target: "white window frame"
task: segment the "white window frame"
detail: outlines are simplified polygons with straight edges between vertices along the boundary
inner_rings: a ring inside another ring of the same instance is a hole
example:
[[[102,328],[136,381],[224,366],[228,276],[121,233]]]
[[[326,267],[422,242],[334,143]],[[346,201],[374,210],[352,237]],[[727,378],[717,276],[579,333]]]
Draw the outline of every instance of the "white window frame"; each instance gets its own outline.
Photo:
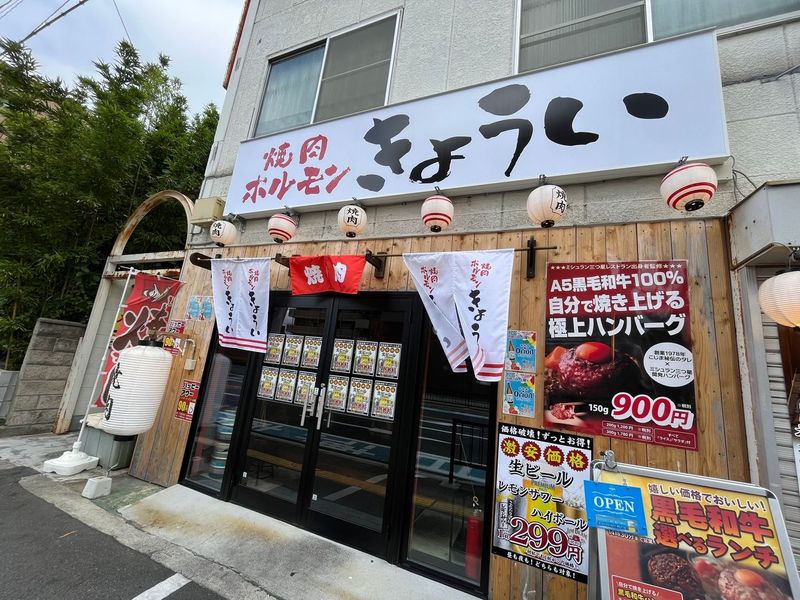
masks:
[[[717,39],[731,36],[741,33],[773,26],[784,23],[800,20],[800,10],[777,15],[726,27],[716,29]],[[558,27],[591,19],[603,14],[607,14],[627,9],[643,3],[645,7],[645,23],[646,39],[645,44],[654,43],[654,36],[652,14],[652,0],[637,0],[623,7],[560,25]],[[520,74],[519,58],[522,35],[521,30],[521,13],[523,0],[515,0],[515,41],[513,59],[513,74]],[[526,73],[558,66],[624,50],[621,49],[564,62],[528,71]],[[550,30],[542,30],[534,33],[544,33]]]
[[[259,100],[254,110],[250,126],[248,139],[253,139],[275,135],[302,128],[318,122],[316,118],[319,97],[323,75],[327,58],[330,40],[380,21],[391,18],[395,18],[392,46],[389,58],[389,68],[383,106],[388,104],[394,70],[401,19],[402,9],[396,9],[370,18],[349,26],[324,35],[291,48],[282,50],[268,58],[267,67],[261,82]],[[275,63],[316,47],[324,44],[322,63],[314,97],[314,101],[310,123],[256,136],[256,131],[260,114],[267,91],[267,86],[271,69]],[[351,113],[326,120],[325,122],[351,116],[359,113]]]

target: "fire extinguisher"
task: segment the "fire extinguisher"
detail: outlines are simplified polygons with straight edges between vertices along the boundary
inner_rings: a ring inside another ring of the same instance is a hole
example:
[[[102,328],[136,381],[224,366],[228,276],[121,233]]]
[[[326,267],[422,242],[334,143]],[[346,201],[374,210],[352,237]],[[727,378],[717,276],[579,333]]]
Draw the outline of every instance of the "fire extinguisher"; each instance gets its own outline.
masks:
[[[467,517],[466,536],[465,561],[465,575],[472,580],[479,581],[481,566],[483,523],[483,512],[480,508],[477,496],[474,496],[472,500],[472,513]]]

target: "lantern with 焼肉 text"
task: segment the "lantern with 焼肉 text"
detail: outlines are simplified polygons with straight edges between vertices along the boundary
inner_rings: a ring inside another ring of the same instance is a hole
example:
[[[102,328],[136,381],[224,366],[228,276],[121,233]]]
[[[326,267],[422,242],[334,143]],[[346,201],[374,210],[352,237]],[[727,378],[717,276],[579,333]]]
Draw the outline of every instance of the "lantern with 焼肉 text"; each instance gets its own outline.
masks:
[[[136,346],[123,349],[119,354],[118,361],[109,374],[106,390],[103,395],[106,403],[104,417],[100,424],[100,428],[109,433],[126,436],[139,434],[149,430],[153,424],[165,391],[172,364],[172,355],[161,347],[159,342],[142,341]]]
[[[350,238],[353,238],[362,233],[366,227],[367,221],[366,212],[360,206],[354,205],[346,205],[339,210],[338,217],[338,223],[340,231]]]
[[[527,208],[528,216],[534,224],[538,224],[544,228],[551,227],[564,216],[567,206],[567,199],[566,194],[563,189],[557,186],[547,184],[535,188],[529,195],[527,201]]]
[[[236,241],[238,232],[236,226],[231,222],[223,220],[217,220],[212,223],[209,230],[209,238],[218,245],[223,246],[231,244]]]

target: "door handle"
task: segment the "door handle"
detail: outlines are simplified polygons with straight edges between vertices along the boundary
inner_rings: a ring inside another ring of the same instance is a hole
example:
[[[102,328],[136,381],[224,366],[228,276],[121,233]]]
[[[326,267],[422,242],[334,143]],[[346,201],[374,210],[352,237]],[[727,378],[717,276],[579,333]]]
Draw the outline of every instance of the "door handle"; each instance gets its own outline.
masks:
[[[307,395],[304,400],[303,405],[301,416],[300,427],[304,426],[305,419],[307,414],[308,404],[309,397]],[[314,395],[315,401],[319,394],[319,388],[315,387],[314,390]],[[313,415],[313,407],[311,413]]]
[[[322,398],[317,401],[317,415],[316,413],[317,420],[317,424],[316,429],[319,430],[321,429],[322,417],[324,410],[324,406],[326,399],[326,384],[322,384],[320,391]]]

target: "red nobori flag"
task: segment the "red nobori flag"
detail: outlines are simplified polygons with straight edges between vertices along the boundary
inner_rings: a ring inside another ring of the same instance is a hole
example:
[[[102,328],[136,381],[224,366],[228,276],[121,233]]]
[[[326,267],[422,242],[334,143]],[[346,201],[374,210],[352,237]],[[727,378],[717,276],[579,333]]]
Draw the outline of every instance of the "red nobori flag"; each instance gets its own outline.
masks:
[[[134,284],[126,301],[117,316],[113,338],[111,342],[102,376],[104,382],[100,396],[95,400],[95,406],[104,407],[107,393],[108,375],[117,363],[119,352],[126,348],[138,345],[140,340],[146,337],[148,330],[157,331],[167,326],[176,294],[182,286],[182,282],[137,272],[134,280]]]
[[[357,294],[366,260],[364,255],[339,255],[331,256],[290,257],[290,271],[293,295],[311,294],[329,291],[350,294]]]

